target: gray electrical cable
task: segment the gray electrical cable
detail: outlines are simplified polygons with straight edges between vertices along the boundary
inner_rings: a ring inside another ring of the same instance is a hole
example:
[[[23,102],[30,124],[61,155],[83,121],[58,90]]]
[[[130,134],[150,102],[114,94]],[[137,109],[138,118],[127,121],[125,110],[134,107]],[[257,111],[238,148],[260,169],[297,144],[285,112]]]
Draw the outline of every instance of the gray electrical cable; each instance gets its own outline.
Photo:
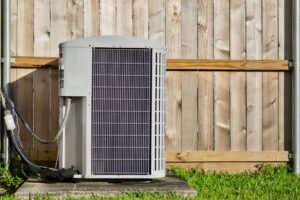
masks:
[[[13,102],[11,100],[6,94],[1,91],[0,90],[0,94],[2,101],[2,105],[6,110],[6,103],[4,100],[6,99],[12,108],[16,113],[17,115],[21,120],[27,129],[35,139],[41,143],[45,144],[49,144],[53,143],[59,139],[59,138],[62,134],[65,126],[68,119],[71,107],[71,98],[66,98],[66,111],[61,124],[57,133],[52,139],[48,140],[41,138],[34,132],[24,118],[19,110],[15,107]]]

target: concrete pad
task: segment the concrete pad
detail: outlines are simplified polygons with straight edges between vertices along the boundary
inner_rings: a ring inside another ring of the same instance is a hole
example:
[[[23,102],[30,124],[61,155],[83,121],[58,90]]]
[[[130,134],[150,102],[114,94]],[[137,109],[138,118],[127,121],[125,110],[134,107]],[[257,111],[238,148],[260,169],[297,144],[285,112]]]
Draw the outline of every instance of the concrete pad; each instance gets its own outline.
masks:
[[[185,197],[193,197],[197,195],[196,191],[190,187],[189,187],[187,183],[180,179],[172,176],[168,176],[168,177],[160,179],[156,179],[151,181],[144,181],[128,182],[112,183],[96,180],[84,180],[76,182],[64,182],[66,183],[58,182],[40,182],[29,180],[20,187],[15,194],[19,198],[24,199],[28,199],[29,195],[33,197],[37,195],[47,195],[57,197],[76,197],[96,195],[103,196],[109,196],[120,195],[125,192],[138,192],[157,193],[166,194],[171,193],[179,195]]]

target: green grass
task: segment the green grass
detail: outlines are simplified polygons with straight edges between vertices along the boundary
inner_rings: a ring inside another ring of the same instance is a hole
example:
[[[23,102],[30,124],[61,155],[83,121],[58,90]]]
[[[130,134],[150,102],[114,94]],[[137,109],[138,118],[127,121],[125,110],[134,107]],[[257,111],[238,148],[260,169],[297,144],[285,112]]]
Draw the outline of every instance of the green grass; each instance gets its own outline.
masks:
[[[197,199],[277,199],[300,199],[300,176],[293,174],[288,166],[273,167],[268,165],[263,166],[258,166],[258,172],[233,174],[223,173],[207,173],[195,170],[190,170],[190,171],[178,168],[173,168],[170,172],[188,182],[188,184],[197,190],[198,194]],[[92,200],[101,199],[114,200],[119,199],[123,200],[140,199],[150,200],[169,199],[184,199],[173,194],[166,195],[143,193],[128,193],[121,196],[113,197],[101,197],[95,196],[91,197],[79,198],[80,199],[88,199]],[[0,199],[17,199],[11,195],[0,197]],[[39,197],[36,199],[52,199],[51,197]],[[12,185],[13,179],[7,179]],[[71,200],[72,198],[66,198]]]
[[[12,192],[16,190],[24,181],[24,180],[17,175],[15,174],[11,174],[10,170],[8,170],[8,169],[4,164],[0,164],[0,187],[5,188],[8,192]]]

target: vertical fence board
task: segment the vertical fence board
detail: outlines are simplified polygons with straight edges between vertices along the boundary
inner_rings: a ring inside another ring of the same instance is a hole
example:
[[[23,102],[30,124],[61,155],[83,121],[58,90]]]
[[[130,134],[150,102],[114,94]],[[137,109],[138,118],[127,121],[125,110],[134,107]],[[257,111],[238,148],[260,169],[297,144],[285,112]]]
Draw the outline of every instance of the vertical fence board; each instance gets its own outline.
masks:
[[[168,50],[168,58],[180,58],[181,56],[181,0],[167,0],[166,3],[166,33],[169,37],[166,37],[166,43]]]
[[[84,0],[84,35],[85,37],[98,36],[100,35],[100,0]]]
[[[18,0],[11,0],[11,54],[13,55],[17,55],[17,39],[18,31],[17,33],[18,25]],[[0,34],[1,36],[1,32]],[[1,46],[0,48],[1,50]]]
[[[231,72],[230,75],[230,128],[231,146],[231,150],[235,151],[246,150],[246,74],[243,72]],[[245,0],[231,0],[230,3],[230,59],[245,59],[245,48],[246,50],[245,41]]]
[[[148,15],[149,17],[148,8],[148,0],[133,0],[133,36],[141,37],[147,39],[148,39]]]
[[[82,37],[84,34],[84,27],[83,23],[84,21],[84,17],[83,10],[84,12],[83,4],[83,0],[76,0],[78,1],[71,0],[67,0],[67,23],[68,29],[67,27],[68,33],[67,38],[70,39],[74,39],[80,37]]]
[[[34,124],[34,131],[42,138],[46,139],[50,139],[50,118],[51,114],[50,107],[51,109],[50,102],[50,69],[48,68],[42,68],[35,71],[34,72],[33,77],[34,99],[33,98],[34,106],[34,122],[39,122]],[[35,149],[37,153],[38,154],[35,156],[39,156],[39,151],[44,151],[44,154],[46,154],[49,147],[48,145],[42,144],[36,141]]]
[[[278,150],[278,138],[279,140],[278,123],[278,72],[271,72],[269,73],[264,73],[263,76],[263,150]],[[262,8],[263,8],[263,59],[278,59],[278,41],[277,18],[277,1],[269,0],[264,0]]]
[[[246,56],[247,59],[253,59],[257,60],[262,59],[262,11],[261,7],[262,5],[261,0],[246,0],[246,47],[247,51]]]
[[[198,74],[199,78],[198,83],[198,150],[206,151],[213,150],[214,148],[214,137],[213,133],[214,129],[213,127],[214,117],[214,103],[213,105],[214,89],[213,72],[199,72]]]
[[[292,151],[292,112],[293,114],[292,107],[292,88],[292,73],[288,72],[279,72],[279,150],[283,150]]]
[[[50,71],[50,136],[52,139],[56,135],[59,128],[59,104],[58,87],[59,87],[58,83],[59,77],[59,73],[57,69],[51,68]],[[47,148],[52,151],[58,150],[57,149],[57,144],[55,143],[53,144],[51,144],[50,147]]]
[[[37,56],[49,55],[50,53],[50,4],[50,0],[44,0],[42,1],[35,1],[34,4],[34,55]]]
[[[181,123],[182,115],[181,117],[182,109],[182,102],[181,83],[182,81],[181,76],[181,72],[168,72],[167,75],[166,86],[167,84],[166,97],[166,102],[167,100],[166,107],[166,149],[169,151],[181,151]]]
[[[16,104],[19,109],[22,113],[23,115],[30,127],[33,127],[33,74],[34,69],[18,69],[17,72],[17,78],[16,85],[17,89],[16,100]],[[20,136],[23,146],[26,151],[29,151],[33,146],[33,140],[29,132],[21,122],[19,123],[20,127]]]
[[[197,123],[198,125],[197,112],[197,98],[198,82],[198,78],[197,73],[191,72],[182,72],[182,132],[182,151],[193,151],[197,150],[198,141],[198,128]]]
[[[230,31],[229,27],[230,25],[229,20],[230,22],[229,9],[229,0],[214,0],[214,52],[214,58],[217,59],[229,59],[229,36]]]
[[[247,72],[247,150],[250,151],[261,151],[262,149],[262,72]]]
[[[285,27],[286,29],[285,22],[285,0],[278,0],[278,17],[277,15],[278,21],[278,58],[281,59],[285,59]]]
[[[133,29],[132,24],[132,0],[117,0],[117,35],[123,35],[132,36]]]
[[[222,150],[220,151],[230,150],[230,105],[229,86],[230,82],[229,77],[229,72],[215,72],[214,75],[214,150]]]
[[[186,1],[182,0],[182,21],[185,23],[182,23],[181,32],[182,32],[181,45],[182,52],[181,53],[181,58],[197,58],[197,29],[197,0],[192,0]]]
[[[116,0],[101,0],[100,3],[100,35],[111,35],[116,34]]]
[[[214,47],[213,18],[213,3],[215,3],[211,0],[199,0],[198,3],[198,54],[198,58],[201,59],[212,59],[213,57],[214,51]]]
[[[149,37],[150,39],[155,40],[163,44],[167,43],[166,42],[165,29],[165,14],[166,16],[165,9],[165,0],[152,0],[150,1],[149,2]]]
[[[230,103],[229,92],[230,86],[229,79],[229,72],[215,72],[214,77],[214,134],[214,150],[230,150],[230,109],[229,111]],[[229,17],[229,0],[214,0],[214,46],[215,44],[214,53],[214,59],[229,59]]]
[[[34,39],[33,30],[33,0],[25,0],[27,1],[22,0],[18,0],[18,8],[17,37],[17,54],[19,55],[28,56],[33,55],[33,49],[34,51],[33,44],[33,37]]]
[[[59,51],[58,47],[59,43],[64,41],[67,37],[67,5],[66,0],[61,0],[57,1],[51,1],[51,50],[51,56],[58,56]]]

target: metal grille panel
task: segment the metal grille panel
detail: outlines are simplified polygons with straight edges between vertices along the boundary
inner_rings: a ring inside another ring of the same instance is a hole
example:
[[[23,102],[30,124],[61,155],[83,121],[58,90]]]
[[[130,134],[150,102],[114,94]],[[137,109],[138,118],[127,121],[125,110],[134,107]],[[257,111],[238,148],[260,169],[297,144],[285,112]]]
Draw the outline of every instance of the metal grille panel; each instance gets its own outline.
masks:
[[[92,124],[91,137],[92,145],[91,150],[92,174],[97,175],[145,175],[150,174],[151,136],[151,49],[133,49],[111,48],[93,48],[93,55],[92,78]]]

